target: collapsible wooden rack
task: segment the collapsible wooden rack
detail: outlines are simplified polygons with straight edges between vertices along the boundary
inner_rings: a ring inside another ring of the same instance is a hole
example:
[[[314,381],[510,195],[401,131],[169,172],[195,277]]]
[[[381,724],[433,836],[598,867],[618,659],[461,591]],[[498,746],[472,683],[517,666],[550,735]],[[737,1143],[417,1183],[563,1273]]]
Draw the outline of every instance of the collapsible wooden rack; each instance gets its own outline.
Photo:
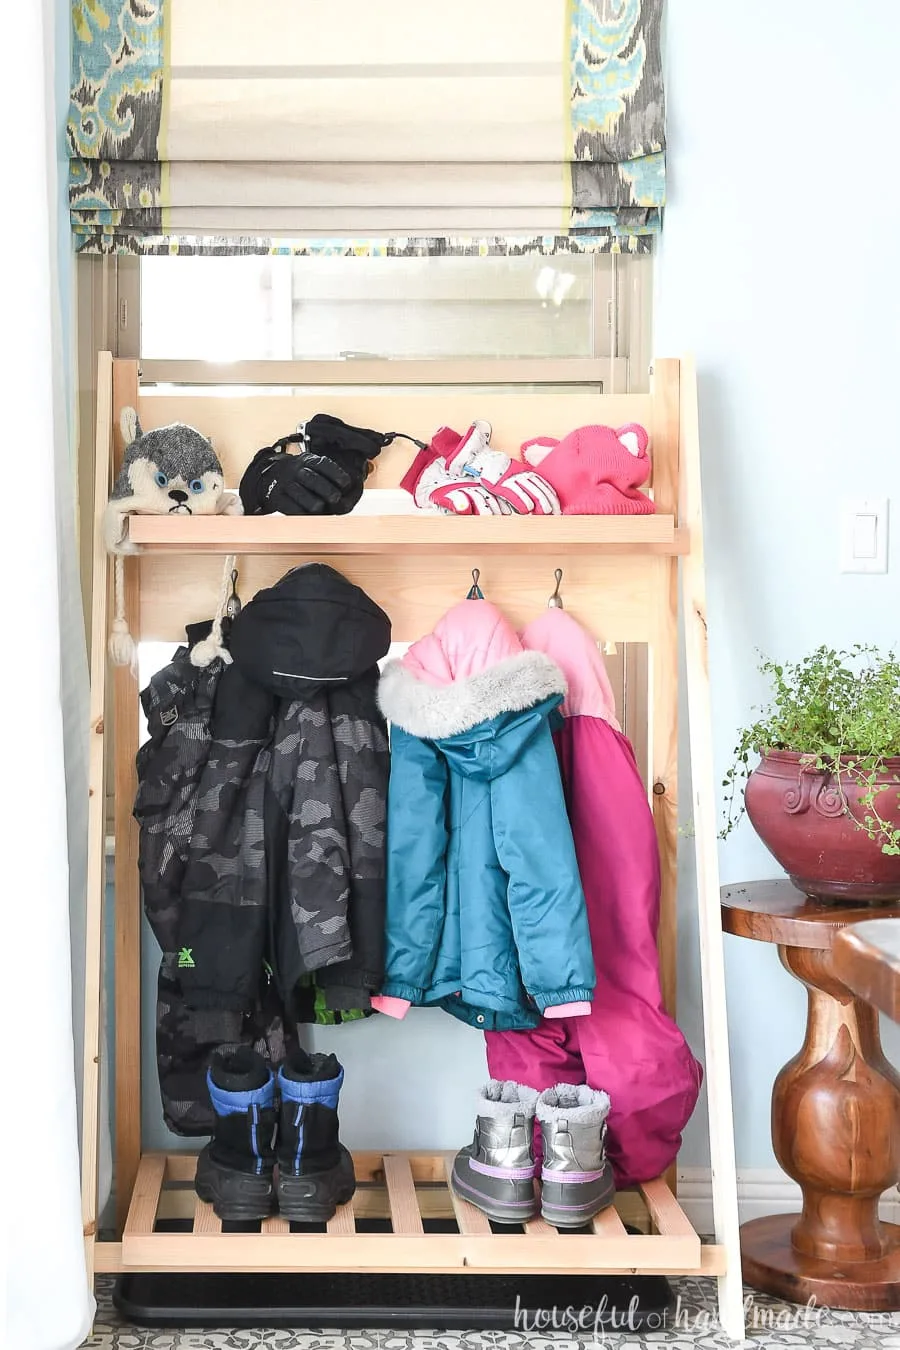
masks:
[[[232,486],[253,453],[316,412],[330,412],[354,424],[402,430],[425,440],[443,423],[464,429],[477,416],[491,420],[496,445],[512,448],[538,433],[559,436],[583,424],[640,422],[650,431],[656,515],[640,517],[465,518],[366,514],[331,518],[131,517],[129,534],[142,553],[126,561],[126,606],[132,634],[144,640],[180,641],[185,624],[211,615],[219,591],[223,554],[238,554],[244,599],[301,560],[328,557],[390,613],[395,641],[414,641],[464,595],[471,568],[479,568],[489,595],[515,623],[525,623],[546,605],[555,566],[563,567],[565,608],[599,637],[649,646],[647,733],[652,803],[662,860],[661,965],[666,1006],[675,1007],[679,576],[684,627],[715,1241],[703,1244],[678,1203],[669,1179],[660,1178],[624,1195],[584,1233],[564,1238],[540,1218],[499,1235],[477,1210],[447,1191],[445,1153],[356,1154],[358,1193],[321,1232],[293,1232],[282,1218],[266,1219],[258,1232],[228,1232],[189,1188],[196,1159],[184,1154],[142,1154],[140,1120],[140,895],[133,807],[138,726],[137,686],[131,671],[116,669],[106,691],[110,564],[96,532],[92,613],[92,734],[82,1213],[89,1268],[98,1272],[193,1271],[547,1272],[705,1274],[718,1278],[720,1319],[729,1336],[743,1336],[743,1317],[710,736],[696,381],[690,362],[657,360],[650,394],[605,395],[601,361],[261,363],[236,368],[123,361],[102,353],[99,365],[94,514],[98,523],[122,452],[119,411],[135,405],[145,429],[184,419],[211,436]],[[115,825],[115,1170],[120,1238],[108,1242],[96,1236],[101,961],[106,783],[104,740],[113,717]],[[395,488],[411,454],[406,441],[384,451],[366,492]],[[391,1218],[391,1234],[356,1231],[356,1221],[377,1215]],[[458,1233],[425,1232],[422,1216],[455,1218]],[[190,1232],[163,1231],[156,1222],[175,1213],[192,1219]]]

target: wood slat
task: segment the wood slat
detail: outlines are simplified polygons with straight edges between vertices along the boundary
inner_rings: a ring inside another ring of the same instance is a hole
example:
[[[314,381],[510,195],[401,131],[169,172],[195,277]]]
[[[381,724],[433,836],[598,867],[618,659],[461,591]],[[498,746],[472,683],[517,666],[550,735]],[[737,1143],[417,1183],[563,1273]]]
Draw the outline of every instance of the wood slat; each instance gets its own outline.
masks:
[[[660,1235],[695,1236],[695,1230],[662,1177],[651,1181],[641,1184],[640,1188],[657,1231]]]
[[[261,1233],[271,1235],[278,1234],[282,1235],[291,1233],[289,1221],[279,1216],[271,1216],[261,1221]]]
[[[638,551],[651,548],[674,555],[681,549],[683,536],[676,537],[674,515],[622,516],[552,516],[454,517],[427,513],[379,515],[375,512],[341,517],[279,516],[176,516],[132,515],[128,523],[129,539],[143,548],[180,553],[291,553],[299,555],[378,553],[404,548],[420,553],[458,553],[476,549],[503,552],[518,549],[556,555],[591,553],[609,547]]]
[[[451,1179],[453,1164],[453,1156],[447,1156],[444,1161],[444,1165],[450,1198],[458,1228],[461,1234],[487,1234],[491,1232],[490,1224],[485,1214],[453,1191],[451,1184]]]
[[[718,1277],[725,1273],[727,1258],[726,1247],[714,1244],[705,1244],[700,1247],[700,1263],[697,1268],[684,1266],[680,1271],[672,1267],[662,1268],[655,1266],[652,1255],[641,1252],[642,1262],[639,1273],[646,1275],[674,1275],[679,1273]],[[160,1261],[155,1258],[149,1263],[134,1260],[126,1265],[123,1256],[121,1243],[98,1241],[95,1247],[95,1268],[98,1273],[115,1273],[144,1271],[151,1272],[160,1269]],[[199,1260],[197,1251],[185,1256],[182,1268],[200,1272],[219,1270],[240,1273],[248,1268],[246,1264],[233,1266],[219,1260],[214,1267]],[[596,1275],[598,1271],[596,1256],[598,1246],[593,1242],[593,1260],[582,1269],[575,1269],[574,1273]],[[268,1252],[263,1250],[253,1268],[257,1270],[282,1269],[268,1264]],[[391,1269],[377,1264],[365,1267],[373,1273],[389,1273]],[[460,1266],[445,1267],[447,1273],[458,1273]],[[267,1240],[258,1234],[257,1241],[267,1245]],[[502,1274],[509,1273],[505,1267],[493,1272]],[[634,1265],[621,1268],[627,1271],[634,1271]],[[221,1241],[227,1242],[229,1235],[223,1235]]]
[[[529,1237],[552,1237],[557,1235],[557,1230],[539,1215],[525,1222],[524,1226],[525,1232]]]
[[[355,1225],[354,1203],[352,1199],[346,1204],[339,1206],[332,1218],[327,1221],[326,1227],[329,1234],[351,1234],[356,1232]]]
[[[215,1213],[211,1204],[195,1196],[192,1231],[197,1234],[213,1234],[222,1232],[222,1222]]]
[[[717,1241],[728,1248],[728,1267],[718,1286],[720,1322],[728,1335],[736,1339],[744,1334],[744,1318],[725,973],[721,920],[717,838],[718,824],[716,782],[712,737],[698,411],[696,372],[692,361],[681,362],[679,521],[690,530],[691,549],[682,566],[682,602],[693,809],[702,1004],[715,1233]]]
[[[424,1230],[415,1192],[415,1185],[408,1159],[400,1155],[388,1155],[384,1155],[384,1169],[391,1213],[391,1223],[394,1234],[423,1234]]]
[[[591,1228],[596,1236],[606,1239],[618,1239],[628,1236],[623,1223],[615,1207],[611,1205],[591,1220]]]
[[[471,584],[471,568],[479,567],[484,594],[500,606],[512,625],[522,627],[544,610],[554,586],[554,566],[563,567],[562,591],[566,612],[590,630],[624,643],[654,641],[659,630],[658,610],[668,597],[660,595],[659,558],[633,556],[625,568],[616,557],[552,556],[545,563],[521,554],[481,554],[477,549],[459,556],[451,565],[441,557],[413,557],[404,549],[393,554],[347,555],[336,564],[343,575],[359,586],[390,615],[394,641],[413,641],[430,631],[447,609],[464,598]],[[144,641],[184,641],[184,624],[207,618],[214,612],[222,580],[222,557],[195,556],[188,567],[183,556],[147,552],[142,558],[141,632]],[[239,591],[245,604],[257,590],[278,581],[298,560],[278,555],[259,557],[238,555]]]
[[[141,979],[141,906],[138,867],[139,828],[132,814],[137,788],[135,760],[139,741],[139,690],[134,672],[129,667],[113,667],[114,712],[112,733],[115,840],[114,880],[115,896],[115,1085],[117,1225],[121,1233],[128,1212],[131,1190],[141,1154],[141,1024],[140,1001],[136,995]],[[139,390],[134,362],[115,362],[113,379],[112,436],[114,470],[121,462],[125,449],[120,426],[121,411],[127,406],[137,408]],[[140,642],[140,559],[125,558],[125,612],[134,642]]]
[[[340,395],[343,386],[385,386],[389,391],[412,385],[443,386],[452,397],[454,386],[503,384],[532,385],[553,384],[597,385],[598,389],[609,381],[610,359],[597,357],[537,358],[487,358],[474,359],[380,360],[265,360],[223,363],[194,360],[144,359],[140,362],[143,385],[173,383],[198,386],[336,386]],[[516,390],[516,397],[527,396],[530,389]],[[630,420],[622,415],[617,422]]]
[[[539,1215],[525,1222],[524,1227],[526,1235],[533,1238],[538,1237],[551,1237],[557,1235],[557,1230]],[[540,1204],[540,1187],[535,1179],[534,1186],[534,1193],[539,1206]]]
[[[430,1271],[533,1274],[559,1272],[590,1274],[656,1270],[668,1273],[702,1273],[700,1241],[675,1236],[643,1235],[601,1240],[591,1233],[561,1236],[552,1229],[549,1234],[536,1233],[527,1239],[521,1234],[447,1234],[395,1233],[390,1236],[368,1233],[297,1234],[235,1233],[204,1234],[159,1232],[124,1237],[121,1255],[126,1268],[146,1267],[159,1270],[275,1270],[405,1272]]]
[[[112,413],[112,365],[109,353],[100,353],[98,361],[92,568],[90,685],[88,767],[88,822],[85,921],[83,1043],[82,1073],[83,1105],[81,1167],[81,1206],[87,1273],[90,1281],[97,1225],[98,1179],[101,990],[103,978],[102,943],[106,880],[105,846],[106,784],[106,644],[109,585],[108,561],[103,547],[100,522],[109,487],[109,430]]]
[[[445,1176],[444,1158],[448,1156],[452,1158],[454,1153],[413,1151],[409,1150],[391,1150],[391,1156],[406,1158],[409,1163],[414,1180],[418,1183],[441,1183]],[[367,1150],[353,1151],[354,1170],[357,1183],[384,1183],[384,1155],[383,1151]]]
[[[193,1182],[196,1174],[197,1160],[197,1154],[183,1152],[185,1153],[174,1153],[166,1155],[166,1176],[169,1181],[176,1182]]]
[[[153,1234],[161,1190],[166,1169],[166,1157],[162,1154],[148,1154],[141,1158],[137,1171],[127,1218],[124,1227],[123,1242],[127,1244],[131,1237],[144,1237]]]

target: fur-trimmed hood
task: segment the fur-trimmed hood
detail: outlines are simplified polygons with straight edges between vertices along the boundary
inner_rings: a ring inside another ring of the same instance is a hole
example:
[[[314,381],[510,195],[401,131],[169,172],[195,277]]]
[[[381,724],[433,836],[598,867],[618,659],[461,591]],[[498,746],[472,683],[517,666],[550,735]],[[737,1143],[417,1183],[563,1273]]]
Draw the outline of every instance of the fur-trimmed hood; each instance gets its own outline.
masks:
[[[444,741],[496,723],[497,719],[516,720],[514,715],[540,708],[546,716],[560,703],[566,692],[566,680],[559,666],[544,653],[525,650],[513,628],[498,609],[485,600],[461,602],[442,617],[432,634],[414,644],[402,659],[386,663],[379,685],[379,703],[384,714],[394,725],[419,738]]]

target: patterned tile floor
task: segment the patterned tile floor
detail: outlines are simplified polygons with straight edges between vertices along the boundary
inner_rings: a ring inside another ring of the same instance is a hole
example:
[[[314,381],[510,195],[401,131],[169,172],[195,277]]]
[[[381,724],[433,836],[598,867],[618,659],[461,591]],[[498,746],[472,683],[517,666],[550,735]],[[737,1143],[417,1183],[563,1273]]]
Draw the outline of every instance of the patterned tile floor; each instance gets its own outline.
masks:
[[[670,1329],[653,1333],[649,1330],[583,1331],[577,1336],[565,1331],[504,1332],[496,1331],[360,1331],[343,1334],[333,1331],[267,1329],[165,1330],[135,1327],[123,1321],[111,1304],[112,1278],[99,1278],[97,1283],[98,1311],[93,1335],[84,1343],[84,1350],[259,1350],[418,1350],[597,1350],[637,1350],[641,1347],[659,1347],[663,1350],[734,1350],[734,1343],[726,1339],[715,1322],[715,1285],[713,1280],[688,1278],[672,1281],[677,1303],[670,1314]],[[747,1289],[745,1301],[748,1340],[743,1344],[761,1350],[771,1347],[810,1347],[823,1350],[900,1350],[900,1313],[868,1314],[789,1305]]]

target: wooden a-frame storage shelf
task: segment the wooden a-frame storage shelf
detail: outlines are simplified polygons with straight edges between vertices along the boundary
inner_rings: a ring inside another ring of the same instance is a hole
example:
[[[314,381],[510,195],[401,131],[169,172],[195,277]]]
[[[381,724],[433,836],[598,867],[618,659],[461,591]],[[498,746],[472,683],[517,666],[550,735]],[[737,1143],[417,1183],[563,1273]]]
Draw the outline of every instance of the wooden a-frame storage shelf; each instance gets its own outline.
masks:
[[[427,1271],[710,1274],[718,1279],[720,1318],[729,1336],[743,1336],[743,1318],[710,737],[696,383],[690,362],[656,361],[650,394],[603,395],[601,362],[503,362],[502,379],[492,386],[489,364],[430,362],[425,392],[419,363],[368,363],[364,372],[348,363],[343,388],[333,367],[314,382],[303,363],[254,364],[240,393],[241,367],[229,369],[229,388],[208,395],[209,373],[193,370],[185,387],[141,385],[138,364],[103,355],[99,362],[95,489],[97,527],[122,453],[118,414],[125,405],[136,406],[144,429],[184,419],[211,436],[232,487],[253,453],[320,410],[361,426],[392,427],[426,440],[440,424],[466,427],[476,416],[490,419],[497,445],[511,447],[539,433],[558,437],[580,424],[641,422],[651,434],[653,517],[467,518],[372,514],[324,519],[215,517],[190,520],[132,516],[129,533],[142,552],[126,562],[125,599],[130,628],[137,639],[176,642],[187,623],[210,615],[216,603],[224,554],[237,553],[244,599],[301,560],[327,557],[388,611],[395,641],[413,641],[464,595],[472,568],[479,567],[486,592],[516,624],[524,624],[546,606],[555,567],[562,567],[565,608],[600,637],[648,646],[650,673],[646,727],[652,804],[662,863],[660,957],[666,1006],[675,1009],[679,571],[684,625],[715,1241],[703,1244],[679,1205],[668,1177],[626,1193],[583,1234],[561,1235],[540,1219],[497,1234],[478,1210],[451,1195],[446,1185],[447,1153],[355,1153],[358,1193],[322,1231],[297,1231],[275,1216],[252,1232],[228,1232],[192,1191],[193,1155],[142,1152],[140,1121],[140,895],[133,805],[138,727],[137,683],[129,670],[113,669],[107,701],[106,649],[111,568],[96,530],[92,611],[92,733],[82,1212],[89,1268],[98,1271]],[[106,784],[104,740],[111,719],[114,733],[115,867],[115,1007],[117,1240],[99,1241],[96,1231],[100,1034],[99,1030]],[[409,443],[396,442],[383,453],[366,492],[395,488],[410,457]],[[457,1232],[426,1232],[428,1218],[454,1219]],[[364,1231],[371,1217],[390,1218],[391,1233]],[[180,1217],[182,1232],[160,1221]]]

